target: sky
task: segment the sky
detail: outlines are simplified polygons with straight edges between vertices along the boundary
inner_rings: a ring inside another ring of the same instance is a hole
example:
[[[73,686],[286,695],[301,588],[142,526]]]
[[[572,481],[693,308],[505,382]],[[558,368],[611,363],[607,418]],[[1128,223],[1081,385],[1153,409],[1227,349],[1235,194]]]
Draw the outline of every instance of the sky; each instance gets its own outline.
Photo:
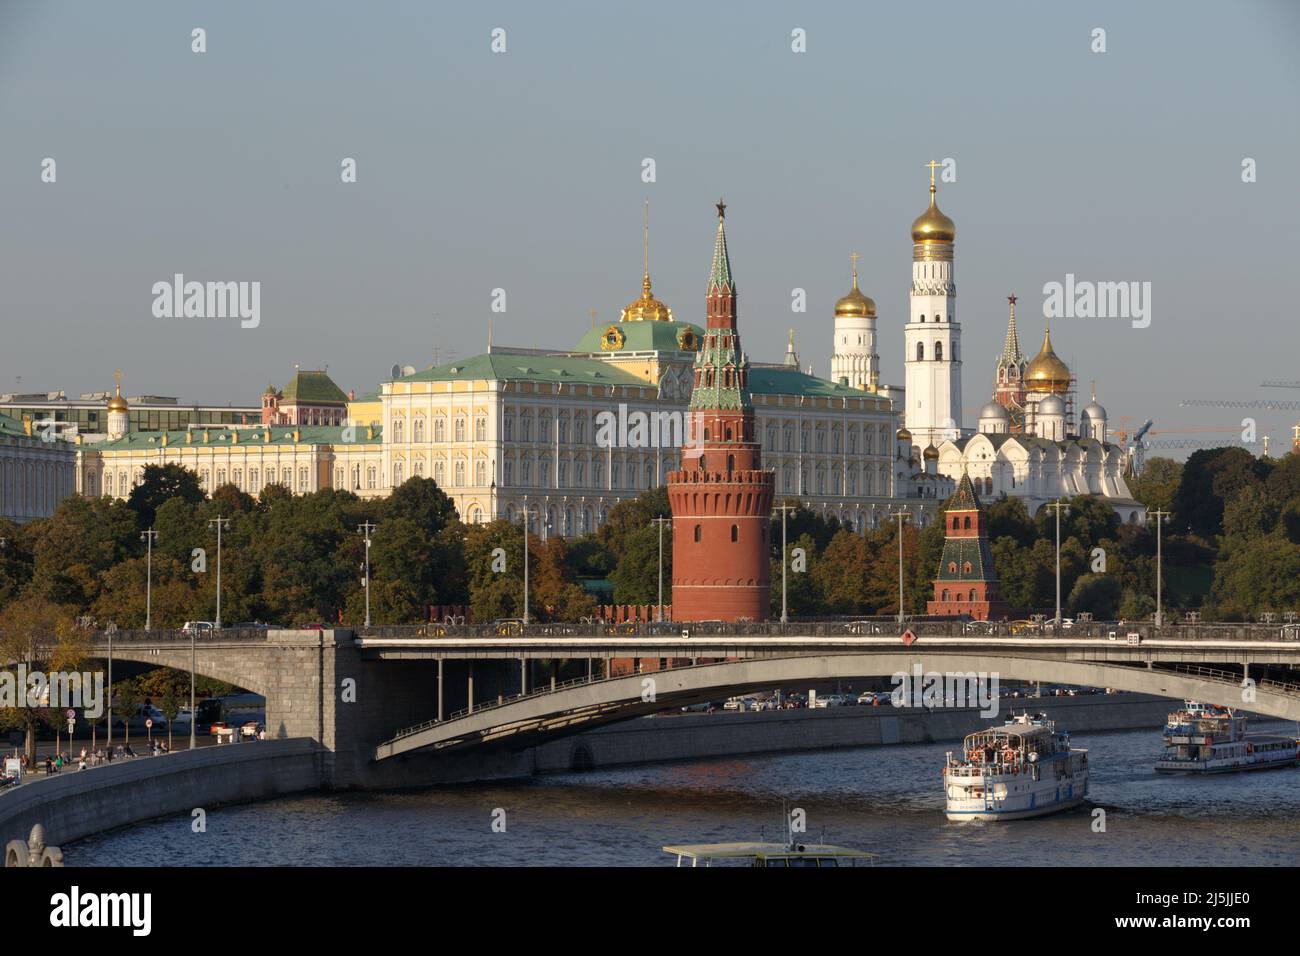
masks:
[[[779,361],[791,327],[803,362],[829,376],[833,303],[849,289],[850,252],[860,252],[860,287],[876,300],[883,382],[901,384],[911,262],[910,223],[928,203],[928,160],[951,161],[939,204],[956,223],[957,320],[961,321],[965,425],[989,397],[1013,292],[1024,351],[1031,357],[1041,343],[1047,282],[1150,282],[1150,326],[1123,318],[1056,318],[1052,340],[1087,394],[1092,379],[1113,423],[1239,430],[1246,415],[1284,447],[1300,412],[1180,406],[1183,401],[1300,401],[1300,391],[1262,388],[1264,380],[1300,381],[1292,286],[1300,240],[1300,4],[1291,2],[987,3],[468,3],[143,0],[127,3],[0,0],[0,391],[105,391],[121,367],[124,393],[174,395],[186,402],[255,404],[267,382],[283,385],[297,365],[326,368],[343,389],[372,392],[394,364],[420,367],[485,351],[490,319],[494,344],[567,349],[597,320],[611,323],[640,290],[643,201],[650,200],[653,291],[682,319],[702,323],[717,199],[724,196],[742,339],[753,361]],[[260,320],[154,316],[154,285],[179,273],[192,281],[260,282]],[[806,289],[807,312],[792,312],[792,290]],[[192,52],[194,28],[206,30],[206,53]],[[343,159],[356,160],[356,182],[342,182]],[[505,289],[505,312],[493,313],[493,289]],[[55,182],[42,181],[45,159],[55,160]],[[1171,431],[1164,441],[1216,437]],[[504,30],[505,52],[492,51],[495,29]]]

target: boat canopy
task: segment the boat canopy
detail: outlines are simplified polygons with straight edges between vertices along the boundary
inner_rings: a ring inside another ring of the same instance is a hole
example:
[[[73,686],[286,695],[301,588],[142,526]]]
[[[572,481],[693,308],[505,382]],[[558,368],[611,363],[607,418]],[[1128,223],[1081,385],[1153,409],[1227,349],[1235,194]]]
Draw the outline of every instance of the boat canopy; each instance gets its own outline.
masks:
[[[879,854],[828,844],[791,844],[766,842],[735,842],[729,843],[672,845],[663,847],[663,851],[677,856],[679,865],[684,858],[695,861],[721,859],[750,859],[756,861],[772,861],[779,865],[788,860],[815,860],[820,859],[851,860],[863,859],[874,861]]]

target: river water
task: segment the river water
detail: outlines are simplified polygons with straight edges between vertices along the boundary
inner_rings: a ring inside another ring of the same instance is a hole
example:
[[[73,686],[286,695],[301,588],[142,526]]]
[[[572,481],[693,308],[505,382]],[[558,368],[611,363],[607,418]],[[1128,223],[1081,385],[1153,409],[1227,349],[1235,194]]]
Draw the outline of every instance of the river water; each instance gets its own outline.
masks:
[[[1300,768],[1198,777],[1156,774],[1151,767],[1162,746],[1158,729],[1077,736],[1072,743],[1090,749],[1092,804],[1068,813],[1028,821],[949,823],[944,816],[940,767],[955,743],[864,748],[706,760],[540,777],[528,782],[393,792],[298,796],[208,811],[206,833],[192,833],[190,815],[168,817],[79,841],[64,847],[68,865],[331,865],[673,865],[663,844],[782,838],[782,802],[806,811],[807,837],[875,851],[881,865],[1141,865],[1211,866],[1300,864]],[[1295,724],[1258,722],[1251,731],[1296,734]],[[1094,811],[1104,809],[1105,832],[1097,832]]]

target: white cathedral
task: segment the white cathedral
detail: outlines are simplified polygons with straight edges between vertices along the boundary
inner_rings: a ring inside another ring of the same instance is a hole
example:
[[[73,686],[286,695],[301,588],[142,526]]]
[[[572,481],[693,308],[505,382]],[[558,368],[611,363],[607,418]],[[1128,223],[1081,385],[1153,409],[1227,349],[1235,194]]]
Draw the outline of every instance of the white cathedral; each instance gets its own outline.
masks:
[[[982,408],[976,429],[963,426],[961,371],[961,326],[957,319],[954,263],[955,223],[936,206],[935,164],[931,163],[930,204],[912,224],[913,262],[908,321],[904,327],[905,385],[899,388],[880,384],[876,304],[859,290],[855,254],[852,289],[836,305],[831,378],[838,383],[889,396],[903,417],[896,438],[894,487],[920,497],[947,497],[965,473],[984,496],[1006,495],[1023,499],[1031,516],[1052,500],[1090,493],[1106,499],[1125,523],[1145,523],[1145,507],[1134,499],[1124,477],[1126,458],[1123,448],[1107,441],[1107,413],[1094,396],[1075,420],[1075,378],[1053,349],[1048,328],[1039,355],[1027,362],[1020,350],[1012,295],[1006,343],[996,366],[993,399]]]

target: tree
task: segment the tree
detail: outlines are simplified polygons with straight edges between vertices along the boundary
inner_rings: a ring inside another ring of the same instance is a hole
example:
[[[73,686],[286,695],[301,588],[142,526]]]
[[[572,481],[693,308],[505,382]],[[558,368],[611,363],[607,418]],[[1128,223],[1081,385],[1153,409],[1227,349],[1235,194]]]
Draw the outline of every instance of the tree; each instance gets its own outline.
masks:
[[[133,488],[127,500],[127,506],[136,514],[139,527],[143,529],[152,527],[157,509],[166,502],[176,500],[192,504],[201,503],[205,498],[197,473],[178,464],[171,463],[163,465],[146,465],[139,483]]]
[[[819,605],[819,596],[817,586],[809,570],[797,570],[795,548],[803,548],[809,569],[816,565],[817,548],[811,535],[805,534],[798,538],[788,540],[789,555],[786,576],[789,591],[786,601],[788,617],[816,615]],[[782,565],[779,556],[772,561],[772,580],[770,610],[771,616],[779,618],[782,604]]]
[[[615,564],[622,559],[628,545],[628,540],[631,535],[651,525],[652,518],[661,517],[671,517],[671,509],[668,499],[666,487],[662,486],[645,491],[634,499],[620,501],[610,509],[605,520],[596,531],[596,540],[612,557]]]
[[[137,680],[133,678],[128,678],[118,682],[111,692],[112,702],[112,714],[122,719],[125,726],[124,743],[129,747],[130,721],[137,716],[143,703],[143,699]]]
[[[539,618],[555,621],[573,621],[595,615],[595,601],[575,578],[567,560],[567,545],[564,537],[556,535],[548,538],[538,549],[535,576],[530,581],[530,587],[538,602]]]
[[[1120,584],[1112,575],[1088,573],[1078,577],[1069,594],[1068,607],[1073,614],[1077,615],[1081,612],[1091,612],[1095,620],[1115,620],[1118,607],[1123,595]]]
[[[0,655],[5,661],[26,664],[29,670],[41,670],[48,674],[76,669],[89,651],[89,636],[75,625],[73,615],[66,609],[38,595],[26,594],[0,611]],[[35,756],[36,731],[41,725],[54,726],[62,717],[60,706],[63,702],[47,699],[43,702],[33,697],[25,686],[15,686],[13,709],[0,708],[0,725],[19,727],[25,731],[25,751],[30,759]]]
[[[860,535],[842,528],[832,538],[825,549],[818,555],[811,572],[821,606],[832,614],[859,614],[864,611],[867,586],[867,572],[870,563],[866,539]]]
[[[1222,532],[1225,501],[1244,490],[1247,486],[1258,483],[1270,468],[1241,446],[1198,450],[1189,457],[1183,468],[1182,477],[1174,500],[1175,528],[1189,527],[1193,533],[1213,539]]]
[[[159,708],[167,723],[168,743],[168,750],[173,750],[173,725],[181,710],[181,699],[176,685],[173,683],[168,685],[158,704]],[[196,720],[196,715],[190,714],[191,721]]]
[[[615,586],[614,601],[618,604],[644,605],[657,604],[659,579],[659,530],[654,524],[623,537],[624,553],[610,577]],[[672,561],[672,535],[670,526],[664,529],[663,560],[664,604],[671,604]]]
[[[454,522],[458,520],[454,502],[433,480],[417,476],[408,479],[396,488],[384,503],[385,518],[392,520],[403,518],[412,521],[430,537],[434,536]]]
[[[1183,474],[1183,464],[1162,456],[1146,459],[1141,475],[1132,481],[1132,490],[1135,498],[1150,510],[1170,510],[1173,506]]]

